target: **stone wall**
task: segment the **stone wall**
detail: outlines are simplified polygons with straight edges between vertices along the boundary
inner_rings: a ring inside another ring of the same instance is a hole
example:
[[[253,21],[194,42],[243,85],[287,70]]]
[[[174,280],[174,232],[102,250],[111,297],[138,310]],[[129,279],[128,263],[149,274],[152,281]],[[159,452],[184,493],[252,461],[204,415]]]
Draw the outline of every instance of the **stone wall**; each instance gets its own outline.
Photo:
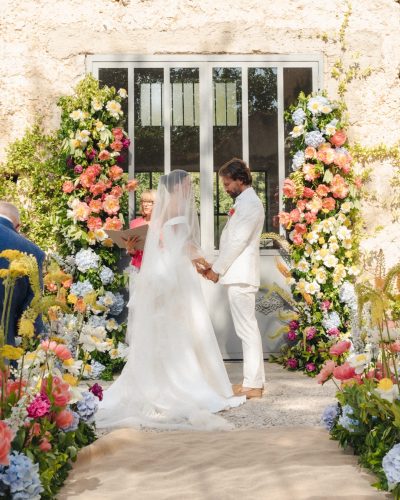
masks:
[[[337,34],[342,22],[346,5],[344,1],[316,2],[312,0],[282,0],[275,2],[264,0],[29,0],[2,0],[0,79],[1,112],[0,117],[0,159],[4,157],[6,145],[22,134],[27,125],[32,124],[36,115],[43,116],[47,127],[57,127],[59,118],[56,102],[60,95],[68,93],[85,72],[85,55],[90,54],[195,54],[218,53],[245,54],[324,54],[324,86],[334,97],[338,84],[330,75],[334,64],[342,54]],[[370,66],[373,70],[370,77],[350,82],[346,99],[350,113],[351,126],[349,131],[351,139],[369,146],[382,142],[391,145],[399,141],[400,77],[400,4],[394,0],[353,0],[346,37],[347,49],[344,55],[344,63],[351,63],[355,53],[359,53],[358,61],[362,67]],[[389,180],[393,169],[390,165],[376,165],[372,178],[377,180],[377,197],[388,197],[390,189]],[[382,224],[383,214],[368,204],[365,208],[369,232],[378,224]],[[394,225],[387,232],[400,238],[400,226]],[[386,243],[379,238],[371,243],[372,247]],[[385,212],[385,225],[389,228],[390,214]]]

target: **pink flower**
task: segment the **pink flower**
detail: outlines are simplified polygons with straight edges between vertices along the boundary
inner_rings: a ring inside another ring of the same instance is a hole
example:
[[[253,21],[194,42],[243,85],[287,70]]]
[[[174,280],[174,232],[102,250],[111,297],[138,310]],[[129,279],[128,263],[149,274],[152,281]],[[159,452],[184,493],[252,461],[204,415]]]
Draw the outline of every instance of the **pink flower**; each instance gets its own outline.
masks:
[[[110,194],[113,196],[117,197],[115,198],[119,198],[121,197],[123,193],[123,189],[119,186],[114,186],[112,189]]]
[[[61,407],[66,406],[69,401],[71,397],[69,390],[69,384],[64,382],[58,376],[54,376],[52,380],[52,385],[50,389],[49,389],[48,384],[48,379],[43,379],[42,382],[41,393],[44,394],[51,389],[51,394],[53,398],[54,404]]]
[[[103,398],[103,388],[97,383],[94,384],[94,385],[89,388],[89,391],[93,393],[101,402]]]
[[[304,212],[304,211],[306,208],[307,200],[301,199],[296,203],[297,208],[301,211],[299,212]]]
[[[100,181],[95,184],[93,184],[90,188],[90,192],[95,196],[97,196],[104,193],[104,191],[107,189],[107,185],[102,181]]]
[[[296,369],[298,365],[298,363],[296,359],[294,358],[290,358],[286,360],[286,366],[291,369]]]
[[[83,168],[82,165],[76,165],[74,168],[74,173],[77,174],[81,174],[83,172]]]
[[[79,181],[82,186],[88,189],[92,186],[95,181],[95,175],[94,177],[93,173],[87,173],[85,170],[80,176]]]
[[[50,408],[50,401],[47,395],[41,393],[36,396],[33,400],[27,407],[28,416],[31,418],[39,418],[49,414]]]
[[[290,341],[292,341],[296,340],[297,336],[296,332],[291,330],[287,333],[287,339]]]
[[[299,327],[299,322],[295,320],[293,320],[289,322],[289,328],[292,330],[297,330]]]
[[[309,159],[313,159],[316,157],[316,153],[317,153],[315,148],[311,146],[308,146],[305,150],[305,158]]]
[[[100,212],[102,209],[102,204],[101,200],[96,199],[92,199],[89,203],[89,207],[90,207],[92,213],[100,213]]]
[[[87,166],[86,173],[89,175],[93,177],[96,177],[101,173],[102,169],[101,165],[97,163],[93,164],[88,167]]]
[[[322,208],[328,211],[330,211],[334,210],[336,205],[336,201],[331,197],[328,197],[322,200]]]
[[[42,438],[42,439],[39,445],[39,449],[44,452],[48,452],[49,451],[52,449],[52,445],[51,444],[48,440],[47,438]]]
[[[351,346],[351,342],[346,340],[344,340],[335,344],[330,348],[329,352],[330,354],[335,356],[339,356],[343,354],[349,350]]]
[[[330,188],[326,185],[325,184],[321,184],[317,186],[316,193],[321,197],[326,197],[329,192],[330,192]]]
[[[107,195],[109,196],[106,196],[104,201],[103,204],[103,209],[107,214],[112,215],[113,215],[117,214],[120,209],[119,200],[118,198],[112,195]]]
[[[13,432],[4,421],[5,420],[0,420],[0,465],[9,465],[9,454],[11,447],[11,443],[13,439]]]
[[[316,195],[307,203],[307,209],[311,211],[309,212],[316,214],[320,211],[323,206],[323,201],[320,197]]]
[[[299,222],[301,215],[300,211],[296,208],[297,209],[293,209],[290,213],[290,218],[293,223]]]
[[[327,300],[321,302],[321,310],[325,310],[325,311],[329,310],[330,306],[331,306],[331,302]]]
[[[330,186],[333,197],[336,198],[344,199],[347,195],[349,191],[349,188],[347,184],[341,175],[337,174],[336,174],[331,182]]]
[[[322,161],[325,165],[329,165],[333,163],[335,157],[335,153],[332,148],[325,148],[319,151],[318,150],[317,156],[318,160]]]
[[[313,198],[314,194],[315,194],[313,189],[306,187],[303,190],[303,197],[308,198]]]
[[[116,165],[115,165],[111,167],[108,173],[109,178],[113,180],[114,181],[118,180],[122,177],[123,173],[123,169],[120,167]]]
[[[123,148],[125,149],[129,148],[131,142],[129,138],[125,138],[122,140]]]
[[[97,229],[98,229],[102,228],[103,224],[102,219],[99,217],[91,217],[93,216],[89,217],[87,222],[87,226],[90,231],[94,231]]]
[[[295,233],[293,237],[293,244],[297,246],[301,246],[303,243],[303,239],[300,233]]]
[[[316,328],[314,327],[307,327],[305,330],[306,335],[306,339],[309,340],[313,339],[315,336],[316,332]]]
[[[110,155],[109,151],[105,150],[101,150],[98,156],[98,157],[100,161],[106,161],[110,159]]]
[[[361,176],[360,178],[359,176],[354,178],[354,183],[357,189],[361,189],[362,185],[362,181]]]
[[[284,180],[283,191],[284,195],[289,198],[293,198],[296,197],[296,187],[294,183],[291,179],[287,178]]]
[[[113,135],[116,140],[121,141],[124,137],[124,136],[122,128],[113,128],[112,131]]]
[[[307,371],[310,372],[315,371],[316,367],[316,365],[314,363],[310,362],[305,365]]]
[[[306,221],[307,224],[311,224],[315,222],[317,218],[317,215],[315,213],[311,212],[306,212],[304,215],[304,217]]]
[[[355,375],[355,368],[351,367],[347,362],[342,365],[338,366],[335,367],[333,371],[333,375],[336,379],[341,380],[347,380],[353,378]]]
[[[337,147],[341,147],[347,140],[347,137],[344,131],[343,130],[339,130],[329,139],[331,143],[332,144]]]
[[[306,233],[307,232],[307,228],[305,224],[297,223],[294,228],[295,232],[302,235]]]
[[[113,218],[108,217],[106,220],[104,227],[105,230],[109,229],[112,230],[120,230],[122,227],[122,221],[117,217],[111,217]]]
[[[327,334],[332,337],[338,337],[340,334],[340,332],[338,328],[332,328],[327,331]]]
[[[286,228],[286,229],[290,226],[292,221],[291,222],[290,214],[287,212],[279,212],[279,216],[278,214],[280,224]]]
[[[320,174],[316,172],[315,167],[315,165],[308,163],[306,163],[303,167],[303,171],[305,180],[312,182],[313,181],[319,177],[320,177]]]
[[[63,184],[62,189],[64,193],[71,193],[75,189],[74,185],[72,181],[65,181]]]
[[[135,179],[132,179],[128,181],[126,187],[129,192],[135,191],[137,188],[139,184],[139,181]]]
[[[328,359],[322,367],[321,372],[317,375],[316,379],[319,384],[323,384],[332,374],[336,366],[335,362],[333,360],[329,360]]]
[[[74,419],[74,417],[72,413],[68,410],[64,409],[56,415],[55,420],[57,427],[62,429],[65,428],[69,427],[72,423]]]
[[[54,352],[57,357],[63,361],[72,358],[72,355],[68,347],[63,344],[58,344],[57,342],[53,341],[46,340],[41,342],[41,348],[46,352],[50,350],[50,351]]]
[[[115,150],[113,151],[118,151],[118,152],[122,150],[123,148],[123,143],[120,141],[116,140],[110,144],[111,149]]]

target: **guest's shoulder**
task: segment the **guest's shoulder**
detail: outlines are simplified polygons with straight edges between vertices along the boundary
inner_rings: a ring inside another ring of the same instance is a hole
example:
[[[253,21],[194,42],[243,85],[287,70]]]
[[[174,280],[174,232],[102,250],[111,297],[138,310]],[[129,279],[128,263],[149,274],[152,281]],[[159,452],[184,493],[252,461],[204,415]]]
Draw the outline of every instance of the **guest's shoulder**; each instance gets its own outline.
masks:
[[[0,225],[0,250],[11,249],[16,250],[34,255],[39,261],[43,261],[45,257],[45,254],[41,248],[31,241],[24,236],[11,229],[5,227]]]
[[[133,229],[142,225],[146,222],[143,217],[137,217],[139,218],[132,219],[129,224],[130,228]]]

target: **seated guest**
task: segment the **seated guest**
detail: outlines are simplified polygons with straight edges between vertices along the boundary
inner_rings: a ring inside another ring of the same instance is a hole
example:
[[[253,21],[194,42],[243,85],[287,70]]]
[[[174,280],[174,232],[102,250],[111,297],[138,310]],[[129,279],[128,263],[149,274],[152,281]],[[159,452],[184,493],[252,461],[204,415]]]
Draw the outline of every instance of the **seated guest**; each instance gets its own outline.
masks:
[[[9,249],[16,250],[32,255],[36,258],[39,270],[39,275],[41,287],[43,287],[43,279],[42,270],[45,254],[41,249],[18,232],[20,225],[20,218],[18,209],[12,204],[4,201],[0,201],[0,252]],[[17,279],[12,298],[8,328],[6,335],[8,344],[15,345],[15,337],[18,331],[18,323],[23,313],[28,307],[34,295],[27,276]],[[4,306],[4,286],[0,278],[0,319]],[[36,319],[35,328],[36,333],[43,331],[43,324],[40,316]],[[0,258],[0,269],[7,269],[9,264],[8,260]]]

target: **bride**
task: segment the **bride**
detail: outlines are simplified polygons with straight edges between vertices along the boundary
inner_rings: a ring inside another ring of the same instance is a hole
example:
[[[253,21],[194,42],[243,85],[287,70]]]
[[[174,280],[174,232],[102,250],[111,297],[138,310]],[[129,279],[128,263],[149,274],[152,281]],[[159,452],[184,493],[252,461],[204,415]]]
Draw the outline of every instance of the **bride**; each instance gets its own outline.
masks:
[[[129,336],[131,340],[127,363],[118,379],[105,393],[96,416],[97,427],[122,427],[126,426],[177,429],[222,429],[231,427],[225,419],[215,413],[239,405],[245,401],[245,397],[233,397],[231,385],[219,349],[211,321],[207,311],[195,265],[202,261],[198,218],[195,210],[191,179],[186,171],[176,170],[161,177],[145,246],[143,263],[136,282],[135,303],[135,313]]]

